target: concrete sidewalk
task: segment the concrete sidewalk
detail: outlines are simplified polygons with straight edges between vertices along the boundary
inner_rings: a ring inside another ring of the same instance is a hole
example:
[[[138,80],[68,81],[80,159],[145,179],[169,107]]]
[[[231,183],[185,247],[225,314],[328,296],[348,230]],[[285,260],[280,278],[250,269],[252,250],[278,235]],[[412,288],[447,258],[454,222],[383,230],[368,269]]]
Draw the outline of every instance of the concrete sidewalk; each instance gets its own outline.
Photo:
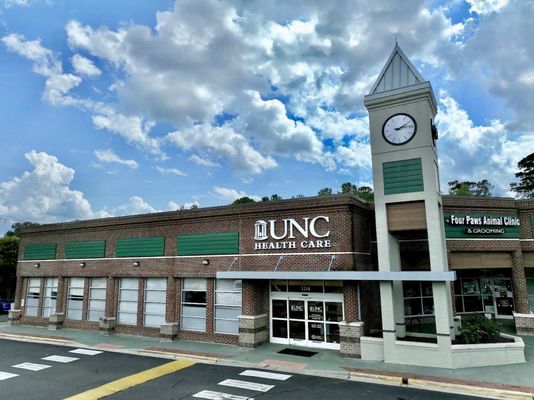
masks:
[[[310,357],[286,355],[277,352],[289,346],[267,344],[251,349],[219,344],[180,341],[170,342],[163,342],[156,338],[121,335],[104,336],[97,332],[63,329],[55,331],[42,327],[18,326],[10,326],[6,323],[0,323],[0,339],[18,340],[71,346],[96,348],[112,351],[166,358],[186,358],[208,363],[249,367],[256,367],[345,379],[351,379],[398,385],[407,384],[415,387],[496,398],[534,399],[534,336],[523,336],[526,349],[526,363],[511,365],[458,369],[457,370],[408,366],[378,362],[341,358],[339,352],[330,350],[306,349],[318,353]]]

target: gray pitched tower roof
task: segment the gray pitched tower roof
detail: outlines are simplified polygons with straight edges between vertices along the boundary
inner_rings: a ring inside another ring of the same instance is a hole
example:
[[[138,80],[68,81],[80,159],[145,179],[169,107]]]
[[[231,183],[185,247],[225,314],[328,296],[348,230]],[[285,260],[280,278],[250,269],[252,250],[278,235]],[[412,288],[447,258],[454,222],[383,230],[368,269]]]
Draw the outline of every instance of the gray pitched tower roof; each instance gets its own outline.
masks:
[[[396,44],[391,54],[373,86],[369,94],[375,94],[405,87],[424,82],[425,80],[408,58],[399,46]]]

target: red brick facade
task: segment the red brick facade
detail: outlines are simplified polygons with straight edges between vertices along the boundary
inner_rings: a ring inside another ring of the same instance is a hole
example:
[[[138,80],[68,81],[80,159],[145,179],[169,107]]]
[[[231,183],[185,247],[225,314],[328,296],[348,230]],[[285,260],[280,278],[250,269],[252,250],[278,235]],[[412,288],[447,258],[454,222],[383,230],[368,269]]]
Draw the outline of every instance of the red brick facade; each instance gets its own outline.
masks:
[[[180,323],[183,278],[198,277],[207,279],[205,332],[179,331],[180,339],[236,344],[239,336],[215,333],[214,324],[215,300],[215,275],[220,271],[321,271],[377,270],[373,206],[350,196],[332,196],[162,213],[40,226],[26,229],[22,232],[17,273],[16,307],[20,308],[27,291],[25,277],[58,277],[57,313],[66,313],[69,277],[85,277],[82,321],[72,321],[66,315],[64,327],[98,330],[98,323],[87,321],[89,300],[89,282],[91,277],[106,277],[107,281],[105,316],[117,317],[119,277],[139,278],[137,325],[117,325],[116,332],[159,337],[159,329],[143,326],[145,277],[167,277],[166,305],[165,321]],[[524,252],[534,252],[531,222],[534,211],[534,201],[516,201],[508,199],[457,198],[444,197],[444,211],[459,213],[488,213],[518,215],[521,221],[520,231],[521,240],[447,240],[448,252],[492,251],[509,252],[513,257],[512,277],[514,285],[515,305],[518,312],[524,312],[528,307],[523,258]],[[256,221],[290,218],[300,220],[317,216],[329,216],[329,223],[319,219],[317,227],[321,232],[330,230],[331,248],[255,250],[254,227]],[[347,282],[343,284],[344,313],[346,321],[364,320],[366,330],[380,328],[380,304],[377,284],[373,282]],[[177,235],[214,232],[239,232],[239,254],[225,255],[177,256]],[[163,235],[165,239],[164,257],[131,257],[119,258],[115,256],[116,241],[120,239]],[[245,280],[242,284],[242,314],[253,316],[269,313],[269,281]],[[66,243],[86,240],[106,240],[105,259],[65,260]],[[57,243],[56,260],[24,261],[24,246],[37,243]],[[48,325],[48,318],[23,315],[22,324]],[[424,245],[419,238],[405,247],[416,254]],[[39,310],[43,308],[44,279],[41,279]],[[134,261],[141,264],[135,268]],[[208,265],[202,262],[209,258]]]

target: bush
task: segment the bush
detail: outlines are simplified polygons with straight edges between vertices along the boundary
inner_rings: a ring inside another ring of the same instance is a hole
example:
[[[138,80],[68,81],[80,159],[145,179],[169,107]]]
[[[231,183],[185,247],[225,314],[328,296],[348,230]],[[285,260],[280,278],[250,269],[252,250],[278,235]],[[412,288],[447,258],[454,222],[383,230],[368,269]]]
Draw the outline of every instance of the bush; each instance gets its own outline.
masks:
[[[497,343],[500,339],[500,333],[501,325],[496,321],[491,319],[487,319],[484,315],[476,314],[462,322],[461,333],[467,344],[492,343]]]

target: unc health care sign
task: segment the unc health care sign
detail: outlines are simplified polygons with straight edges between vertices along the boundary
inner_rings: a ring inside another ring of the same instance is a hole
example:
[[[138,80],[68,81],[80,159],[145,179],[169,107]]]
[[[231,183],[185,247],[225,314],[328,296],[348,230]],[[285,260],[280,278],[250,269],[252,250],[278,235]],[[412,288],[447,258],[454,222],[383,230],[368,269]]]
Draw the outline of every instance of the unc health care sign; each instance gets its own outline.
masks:
[[[289,219],[258,220],[255,224],[255,250],[274,250],[297,249],[315,249],[330,248],[332,245],[330,238],[329,221],[329,216],[317,216],[298,219],[287,218]]]
[[[519,238],[519,231],[520,221],[517,215],[470,214],[444,214],[445,222],[445,232],[447,238],[489,238],[493,237],[504,238]]]

